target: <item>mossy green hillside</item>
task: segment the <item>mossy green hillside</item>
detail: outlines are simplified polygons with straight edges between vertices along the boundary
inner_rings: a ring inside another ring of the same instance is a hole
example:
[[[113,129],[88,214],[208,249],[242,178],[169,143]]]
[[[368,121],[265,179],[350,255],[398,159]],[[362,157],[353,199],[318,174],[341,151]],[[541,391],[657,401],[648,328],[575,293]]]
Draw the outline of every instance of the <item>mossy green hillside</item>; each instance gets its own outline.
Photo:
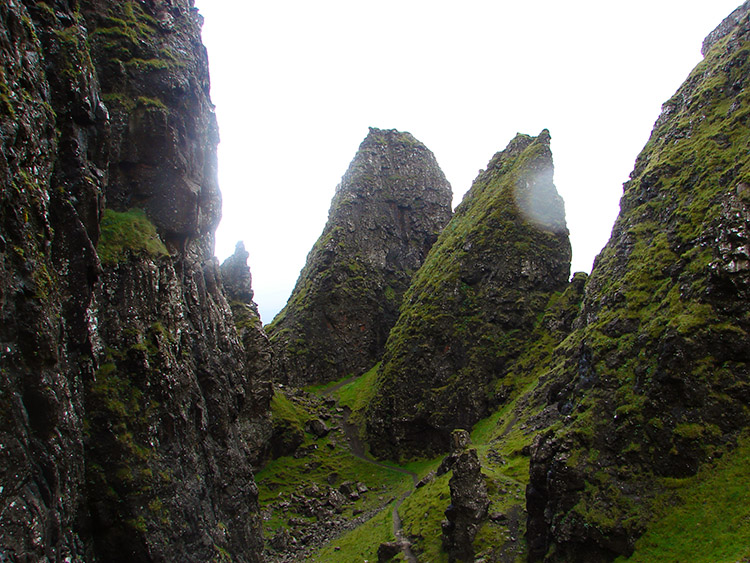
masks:
[[[505,560],[509,557],[522,559],[526,552],[523,536],[525,529],[525,518],[524,495],[525,483],[507,475],[514,472],[512,468],[513,462],[509,464],[503,454],[510,444],[487,443],[475,444],[471,447],[476,447],[479,453],[484,477],[487,484],[491,503],[489,511],[496,517],[486,520],[481,526],[474,543],[476,557],[488,557],[492,560]],[[420,560],[439,562],[448,560],[448,555],[442,550],[442,522],[445,518],[445,512],[451,503],[449,484],[452,473],[448,472],[414,491],[404,501],[399,510],[404,530]],[[528,443],[528,435],[517,440],[523,443]],[[433,462],[428,466],[434,470],[440,462]],[[514,450],[509,456],[521,456],[520,452]],[[491,557],[503,557],[506,559],[492,559]]]
[[[483,523],[475,542],[475,552],[490,556],[517,559],[526,553],[523,537],[526,517],[523,490],[528,480],[529,457],[528,448],[539,430],[538,418],[540,407],[530,398],[537,380],[544,373],[556,344],[565,338],[578,311],[586,278],[585,274],[577,274],[566,289],[551,296],[532,336],[535,343],[513,362],[510,379],[501,384],[509,399],[503,408],[475,425],[472,434],[473,447],[477,448],[487,480],[491,503],[490,512],[503,515]],[[448,486],[449,473],[418,489],[412,489],[411,481],[391,472],[390,478],[372,491],[385,499],[400,497],[403,491],[413,490],[399,509],[404,529],[420,559],[435,561],[448,560],[442,551],[441,524],[450,501]],[[271,508],[290,498],[312,482],[324,487],[331,472],[339,473],[349,462],[337,461],[343,443],[334,435],[321,441],[307,434],[301,449],[309,452],[304,458],[285,457],[272,463],[258,475],[264,507]],[[328,544],[314,557],[332,561],[348,561],[358,558],[373,559],[380,542],[392,540],[391,504],[386,509],[351,532]],[[337,399],[339,405],[352,409],[351,421],[371,401],[375,390],[377,365],[361,376],[305,388],[308,393]],[[299,428],[312,418],[325,414],[297,401],[293,392],[275,409]],[[285,512],[274,508],[268,538],[273,538],[290,518],[305,518],[314,524],[315,519],[289,509]],[[437,469],[440,458],[421,459],[403,466],[422,477]],[[307,450],[314,443],[317,449]]]
[[[382,457],[445,450],[449,431],[458,427],[469,428],[505,399],[495,393],[495,383],[504,376],[509,364],[520,354],[552,294],[563,289],[568,281],[570,252],[562,202],[552,183],[552,162],[548,134],[545,130],[538,138],[521,134],[491,160],[487,170],[479,176],[426,259],[405,296],[399,319],[389,336],[378,379],[378,391],[367,413],[367,434],[373,450]],[[532,198],[546,201],[546,216],[533,220],[525,210]],[[394,419],[405,421],[394,425]]]
[[[546,374],[554,360],[553,351],[570,333],[572,323],[579,311],[587,274],[577,273],[565,290],[552,295],[530,339],[534,344],[526,347],[521,355],[510,364],[506,377],[497,382],[497,391],[508,397],[500,409],[475,424],[471,433],[472,447],[477,449],[491,502],[489,513],[495,516],[483,523],[475,539],[474,550],[478,557],[485,557],[489,560],[525,560],[527,552],[524,538],[526,519],[524,490],[529,481],[529,448],[535,437],[543,428],[543,404],[534,396],[540,377]],[[449,473],[424,486],[406,499],[400,511],[404,527],[421,557],[431,561],[448,561],[441,545],[441,523],[450,501],[448,483]],[[438,463],[424,461],[425,469],[436,469]]]
[[[305,425],[311,416],[302,408],[290,400],[281,391],[276,390],[271,399],[270,406],[272,427],[273,431],[271,449],[271,454],[277,457],[293,450],[305,440]]]
[[[731,106],[744,107],[750,102],[745,92],[734,96],[731,85],[736,72],[750,72],[747,48],[737,51],[721,66],[716,59],[723,50],[720,42],[688,79],[690,99],[686,105],[699,105],[706,118],[697,123],[683,109],[657,129],[638,160],[635,177],[626,186],[622,214],[615,227],[615,243],[607,246],[592,276],[591,301],[609,294],[622,295],[622,300],[605,300],[581,339],[595,351],[594,370],[614,393],[607,402],[616,415],[617,434],[637,443],[645,443],[653,455],[659,450],[649,434],[673,434],[667,440],[673,461],[698,452],[690,444],[710,442],[749,418],[748,407],[733,400],[729,390],[747,377],[747,358],[737,352],[748,338],[748,316],[735,314],[737,296],[732,286],[723,292],[720,278],[725,258],[715,235],[728,222],[727,211],[747,205],[735,196],[735,186],[750,181],[750,139],[747,110],[730,111]],[[687,402],[678,410],[664,411],[666,382],[681,380]],[[621,255],[627,255],[626,268],[620,268]],[[670,347],[668,362],[665,353],[651,353]],[[735,413],[731,420],[722,413]],[[595,411],[583,418],[596,418]]]
[[[112,265],[124,260],[130,255],[143,255],[156,258],[163,256],[168,256],[168,251],[158,235],[156,228],[142,209],[134,209],[124,212],[120,212],[105,208],[101,220],[101,232],[97,250],[102,263]]]
[[[735,433],[750,422],[750,409],[743,399],[750,380],[746,342],[750,323],[744,307],[748,287],[746,271],[736,268],[742,242],[728,234],[743,229],[748,210],[744,187],[750,180],[749,91],[736,87],[741,77],[750,74],[750,49],[739,33],[730,34],[717,41],[664,109],[626,187],[611,239],[598,258],[587,285],[581,327],[554,353],[560,359],[552,365],[540,392],[567,417],[540,445],[532,474],[559,481],[564,458],[567,487],[558,485],[548,491],[545,517],[539,510],[534,517],[554,524],[552,552],[559,561],[572,556],[583,542],[612,556],[628,552],[658,513],[657,498],[664,478],[686,478],[698,472],[700,462],[729,451]],[[544,490],[545,482],[531,482],[536,490]]]
[[[266,521],[265,534],[269,539],[285,528],[290,518],[315,524],[318,520],[303,499],[310,497],[304,492],[313,484],[322,491],[337,487],[347,481],[365,484],[369,492],[362,494],[360,499],[346,504],[342,508],[339,518],[350,519],[357,515],[379,510],[387,504],[388,499],[400,494],[412,484],[409,476],[393,469],[369,463],[352,455],[345,435],[334,417],[341,416],[336,407],[306,393],[296,392],[286,395],[277,389],[271,404],[274,427],[283,426],[285,431],[300,432],[302,439],[294,455],[287,455],[270,461],[256,476],[260,493],[259,497],[262,508],[270,511],[270,519]],[[328,419],[328,424],[335,427],[325,437],[318,437],[306,431],[308,421],[320,418]]]
[[[672,480],[663,483],[666,489],[658,498],[657,516],[645,535],[635,544],[635,551],[630,558],[618,558],[617,562],[647,563],[654,561],[688,561],[698,563],[730,563],[749,560],[750,556],[750,490],[747,486],[748,468],[750,464],[750,438],[746,433],[739,441],[738,447],[715,462],[705,465],[697,475],[689,478]]]
[[[343,386],[335,393],[340,405],[347,407],[351,410],[349,421],[356,425],[363,432],[365,421],[364,417],[367,407],[375,399],[377,374],[380,367],[380,362],[351,382]]]
[[[324,563],[336,563],[348,561],[377,561],[377,550],[381,543],[395,541],[392,518],[393,502],[384,508],[373,517],[353,530],[344,534],[327,545],[313,556],[312,560]],[[403,561],[403,555],[399,555],[391,561]]]
[[[450,492],[448,483],[451,476],[450,472],[437,478],[423,487],[415,490],[402,504],[399,510],[403,528],[406,535],[413,544],[413,548],[419,555],[419,559],[439,563],[448,561],[447,555],[442,551],[441,534],[441,523],[445,518],[444,512],[450,504]]]

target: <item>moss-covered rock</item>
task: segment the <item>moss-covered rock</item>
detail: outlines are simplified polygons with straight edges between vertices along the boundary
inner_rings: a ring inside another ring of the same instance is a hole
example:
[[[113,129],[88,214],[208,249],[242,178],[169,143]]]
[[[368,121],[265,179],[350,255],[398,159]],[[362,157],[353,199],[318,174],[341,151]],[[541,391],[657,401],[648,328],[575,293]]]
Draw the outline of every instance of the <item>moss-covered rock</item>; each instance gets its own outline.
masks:
[[[401,315],[389,337],[378,380],[378,390],[367,416],[367,435],[373,452],[381,456],[400,456],[445,451],[451,430],[470,427],[508,397],[502,389],[495,389],[511,362],[521,353],[553,293],[564,288],[568,279],[571,253],[563,204],[552,182],[553,168],[547,130],[537,137],[518,135],[505,150],[497,153],[477,179],[438,240],[404,298]]]
[[[550,410],[557,410],[559,419],[533,443],[528,503],[529,515],[528,534],[532,558],[554,561],[602,561],[629,554],[654,513],[653,499],[665,480],[695,475],[702,461],[710,459],[734,442],[736,433],[750,422],[748,353],[750,261],[748,254],[750,146],[748,123],[750,59],[750,4],[743,5],[704,43],[705,58],[665,106],[625,188],[620,211],[610,241],[597,259],[587,286],[577,329],[556,351],[536,397]]]
[[[254,387],[254,374],[232,319],[212,250],[220,203],[216,175],[216,123],[208,93],[208,63],[200,38],[200,19],[190,1],[140,2],[131,0],[22,2],[0,2],[0,342],[0,397],[0,552],[9,560],[141,561],[166,559],[259,561],[262,542],[248,426],[263,407]]]
[[[217,165],[215,151],[208,148],[218,142],[218,130],[209,97],[209,77],[202,43],[194,40],[200,17],[189,2],[153,5],[131,0],[120,2],[82,1],[80,8],[81,22],[88,30],[87,44],[101,84],[101,97],[110,116],[111,156],[116,165],[110,167],[106,194],[108,207],[123,212],[134,207],[143,209],[169,245],[180,249],[186,238],[212,232],[218,224],[221,204],[216,175]]]
[[[245,367],[248,379],[252,384],[252,399],[249,403],[249,408],[242,420],[242,436],[251,455],[251,462],[255,469],[259,469],[266,460],[275,445],[274,432],[275,424],[272,420],[272,405],[273,389],[271,383],[271,360],[272,352],[269,340],[263,328],[257,306],[253,300],[252,277],[247,261],[249,254],[245,249],[243,242],[238,242],[234,254],[225,260],[221,266],[222,282],[228,298],[238,336],[243,345],[245,354]]]
[[[421,265],[427,253],[451,215],[451,190],[432,153],[411,135],[393,130],[370,129],[336,191],[331,206],[328,223],[310,253],[287,305],[267,328],[275,353],[277,379],[295,386],[336,380],[345,375],[363,373],[379,360],[387,336],[397,317],[399,304],[413,274]]]

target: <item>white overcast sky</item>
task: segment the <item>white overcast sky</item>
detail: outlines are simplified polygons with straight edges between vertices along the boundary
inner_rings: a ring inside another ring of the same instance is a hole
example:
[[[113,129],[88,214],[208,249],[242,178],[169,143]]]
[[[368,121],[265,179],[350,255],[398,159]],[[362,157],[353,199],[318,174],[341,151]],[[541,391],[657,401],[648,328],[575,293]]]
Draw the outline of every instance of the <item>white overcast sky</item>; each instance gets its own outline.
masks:
[[[220,126],[219,176],[223,199],[223,218],[217,234],[216,255],[222,260],[233,252],[236,241],[243,240],[248,251],[255,295],[264,322],[269,322],[287,300],[308,252],[322,231],[334,190],[371,126],[409,131],[432,150],[453,188],[455,207],[481,168],[519,132],[536,135],[544,128],[551,130],[556,186],[564,199],[573,250],[573,271],[590,271],[593,260],[610,236],[623,186],[661,108],[700,60],[702,39],[740,4],[740,0],[541,0],[537,1],[473,0],[381,0],[377,2],[352,0],[195,0],[205,19],[202,36],[209,53],[213,98]]]

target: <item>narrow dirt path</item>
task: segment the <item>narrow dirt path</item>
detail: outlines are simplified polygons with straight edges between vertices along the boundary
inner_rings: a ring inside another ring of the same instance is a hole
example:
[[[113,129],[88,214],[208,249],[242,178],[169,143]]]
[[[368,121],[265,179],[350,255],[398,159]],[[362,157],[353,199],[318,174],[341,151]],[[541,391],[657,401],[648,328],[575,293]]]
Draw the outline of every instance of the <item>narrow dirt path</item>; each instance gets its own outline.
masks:
[[[520,537],[520,529],[521,517],[525,518],[525,514],[518,505],[513,505],[507,513],[507,527],[512,541],[502,546],[497,554],[501,563],[511,563],[517,560],[520,554],[516,539]],[[513,430],[519,419],[518,411],[514,410],[512,416],[501,433],[491,441],[496,442],[502,440]],[[522,485],[521,481],[505,476],[511,481]]]
[[[345,405],[343,411],[342,426],[351,452],[353,456],[372,465],[410,476],[414,487],[419,482],[419,476],[412,471],[373,460],[366,455],[365,447],[361,439],[357,425],[350,422],[351,409]],[[410,563],[419,563],[411,548],[411,544],[404,534],[401,520],[398,510],[404,500],[410,496],[414,489],[403,493],[394,506],[392,512],[393,532],[405,558]],[[343,386],[355,380],[358,376],[353,376],[327,389],[320,394],[324,396],[330,396]],[[335,405],[339,405],[337,398]]]
[[[418,560],[413,552],[411,548],[411,544],[404,534],[398,509],[406,498],[411,495],[412,491],[407,491],[399,499],[394,506],[392,513],[393,529],[394,535],[399,543],[406,560],[410,563],[418,563]]]
[[[342,387],[353,381],[360,376],[352,376],[320,392],[320,395],[324,397],[331,395]]]
[[[501,439],[508,435],[513,429],[519,418],[517,411],[513,410],[513,415],[511,419],[507,424],[505,428],[501,434],[496,437],[493,441],[496,441]]]

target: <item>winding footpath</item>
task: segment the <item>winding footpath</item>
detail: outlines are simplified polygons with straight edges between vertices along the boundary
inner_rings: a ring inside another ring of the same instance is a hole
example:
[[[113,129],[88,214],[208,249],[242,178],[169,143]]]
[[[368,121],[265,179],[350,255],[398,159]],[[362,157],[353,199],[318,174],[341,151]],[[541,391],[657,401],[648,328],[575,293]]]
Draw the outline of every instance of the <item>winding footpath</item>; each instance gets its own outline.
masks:
[[[406,469],[379,462],[368,457],[365,452],[365,448],[359,434],[359,428],[349,421],[351,413],[351,409],[345,405],[343,412],[342,426],[351,452],[353,456],[369,464],[410,476],[415,488],[420,478],[417,474]],[[404,534],[401,520],[398,510],[404,500],[410,496],[414,489],[404,492],[396,502],[392,511],[393,532],[405,558],[410,563],[418,563],[418,559],[413,552],[409,541]],[[331,396],[343,386],[355,380],[358,376],[353,376],[321,392],[321,396]],[[339,406],[338,399],[334,397],[337,407]]]

